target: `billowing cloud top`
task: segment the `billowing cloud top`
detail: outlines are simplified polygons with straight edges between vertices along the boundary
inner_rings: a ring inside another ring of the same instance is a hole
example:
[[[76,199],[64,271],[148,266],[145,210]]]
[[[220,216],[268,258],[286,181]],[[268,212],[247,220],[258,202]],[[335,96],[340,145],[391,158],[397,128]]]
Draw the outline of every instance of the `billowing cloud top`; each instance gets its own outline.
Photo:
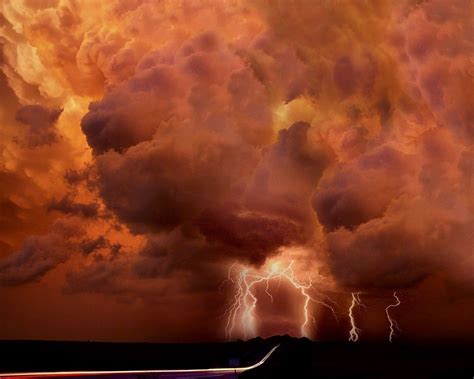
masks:
[[[421,308],[439,307],[442,311],[425,334],[436,333],[436,324],[456,319],[447,309],[474,311],[473,200],[472,191],[474,112],[474,62],[473,3],[467,0],[445,1],[248,1],[183,1],[111,0],[106,2],[62,0],[5,0],[0,6],[1,72],[0,137],[0,287],[10,300],[14,294],[45,293],[53,288],[65,310],[74,299],[103,297],[132,313],[131,303],[139,301],[178,314],[184,305],[206,309],[189,313],[198,324],[186,322],[182,333],[192,339],[218,338],[209,321],[223,310],[219,305],[228,295],[217,290],[230,265],[236,262],[258,269],[275,258],[293,256],[301,273],[317,275],[319,288],[342,298],[353,291],[377,299],[400,289],[416,300],[428,293],[439,301],[427,300]],[[459,326],[441,337],[474,337],[473,326],[459,321]],[[150,326],[116,338],[142,338],[154,328]],[[12,320],[21,310],[19,298],[9,302],[12,311],[5,316]],[[152,333],[155,339],[179,338],[180,332]],[[5,327],[0,336],[18,336],[16,327]],[[84,335],[99,336],[93,326],[81,326]],[[407,320],[408,329],[419,329],[419,320]],[[103,305],[101,318],[105,316],[116,305]],[[58,337],[52,329],[41,334],[42,338]],[[158,316],[156,324],[166,323],[166,316]]]

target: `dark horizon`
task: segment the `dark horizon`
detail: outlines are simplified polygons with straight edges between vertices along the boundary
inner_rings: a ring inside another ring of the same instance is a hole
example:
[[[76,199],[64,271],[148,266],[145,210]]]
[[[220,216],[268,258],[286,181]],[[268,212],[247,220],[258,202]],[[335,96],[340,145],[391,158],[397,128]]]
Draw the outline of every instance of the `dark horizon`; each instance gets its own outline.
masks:
[[[276,336],[266,339],[257,338],[247,341],[204,344],[200,343],[178,344],[134,343],[56,342],[10,342],[0,341],[0,352],[5,359],[0,364],[0,373],[82,370],[112,370],[198,369],[252,365],[263,357],[272,347],[280,345],[266,363],[257,369],[249,371],[238,376],[244,378],[287,378],[296,375],[301,378],[321,377],[325,378],[348,377],[362,377],[397,378],[401,377],[414,378],[466,378],[474,373],[474,364],[472,357],[473,345],[442,346],[438,345],[380,344],[339,342],[327,343],[310,341],[305,338],[295,338],[287,336]]]

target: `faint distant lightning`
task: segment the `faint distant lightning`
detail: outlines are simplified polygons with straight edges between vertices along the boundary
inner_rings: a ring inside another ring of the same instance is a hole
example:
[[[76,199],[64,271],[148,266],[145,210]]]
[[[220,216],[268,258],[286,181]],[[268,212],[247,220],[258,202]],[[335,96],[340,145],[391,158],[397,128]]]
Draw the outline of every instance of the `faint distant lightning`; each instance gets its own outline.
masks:
[[[391,317],[390,313],[390,309],[398,307],[401,303],[396,291],[394,291],[393,294],[394,300],[395,298],[395,303],[388,305],[385,309],[386,316],[389,323],[389,327],[390,331],[389,336],[389,342],[392,342],[393,338],[395,335],[395,330],[401,331],[395,319]]]
[[[351,328],[349,333],[349,337],[348,341],[355,342],[359,340],[359,334],[361,331],[356,325],[354,313],[354,308],[357,306],[364,306],[361,301],[359,293],[352,293],[352,299],[351,304],[349,308],[348,315],[350,320]]]
[[[301,336],[308,336],[308,332],[307,328],[310,320],[315,324],[315,319],[310,313],[309,306],[311,302],[321,304],[330,310],[337,320],[337,316],[333,307],[326,302],[311,296],[308,291],[313,288],[313,283],[311,279],[307,282],[302,282],[295,278],[293,266],[293,260],[284,269],[280,269],[278,262],[273,263],[268,270],[261,274],[256,273],[248,267],[243,267],[235,278],[232,274],[235,264],[230,267],[228,272],[228,276],[225,282],[229,281],[233,283],[235,287],[235,291],[233,301],[226,311],[227,317],[225,332],[228,339],[230,340],[239,321],[242,328],[245,340],[250,335],[257,336],[257,327],[255,311],[257,306],[258,300],[254,292],[256,286],[261,283],[265,283],[265,292],[273,303],[273,296],[269,290],[269,285],[271,281],[277,279],[279,286],[282,279],[284,279],[300,292],[304,299],[303,314],[303,319],[300,329]]]

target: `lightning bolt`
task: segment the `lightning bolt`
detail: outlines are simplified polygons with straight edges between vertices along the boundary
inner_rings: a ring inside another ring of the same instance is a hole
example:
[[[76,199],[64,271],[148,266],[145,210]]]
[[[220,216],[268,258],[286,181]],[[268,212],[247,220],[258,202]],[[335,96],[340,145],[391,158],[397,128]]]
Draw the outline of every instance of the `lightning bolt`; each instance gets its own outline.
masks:
[[[354,310],[356,306],[361,306],[365,307],[362,303],[360,297],[360,293],[352,293],[352,299],[351,304],[348,311],[349,321],[350,319],[351,328],[349,333],[349,337],[348,341],[355,342],[359,340],[359,334],[361,331],[356,325],[354,313]]]
[[[398,307],[401,303],[396,291],[394,291],[393,294],[394,300],[395,298],[395,303],[391,304],[388,305],[385,309],[386,316],[389,323],[389,327],[390,331],[389,336],[389,342],[392,342],[396,330],[400,331],[400,329],[395,319],[391,317],[390,313],[390,309]]]
[[[313,283],[310,277],[309,282],[302,282],[296,278],[293,266],[294,261],[291,261],[285,268],[280,269],[278,262],[274,262],[269,269],[260,274],[247,267],[242,267],[237,275],[233,275],[233,271],[236,265],[232,265],[229,269],[227,278],[224,282],[230,282],[234,285],[235,289],[233,301],[226,310],[227,320],[225,328],[226,337],[230,340],[239,323],[243,331],[244,339],[250,336],[257,336],[257,324],[256,309],[258,301],[254,291],[259,284],[265,283],[265,292],[273,303],[273,296],[269,290],[270,281],[278,280],[278,288],[283,279],[299,291],[304,300],[304,304],[302,310],[303,320],[300,326],[300,332],[301,336],[308,336],[309,333],[308,328],[310,321],[316,326],[316,320],[310,313],[310,306],[311,302],[320,304],[330,310],[337,320],[337,315],[334,308],[328,302],[335,303],[326,296],[327,302],[310,295],[309,290],[313,288]],[[317,293],[321,297],[324,295]]]

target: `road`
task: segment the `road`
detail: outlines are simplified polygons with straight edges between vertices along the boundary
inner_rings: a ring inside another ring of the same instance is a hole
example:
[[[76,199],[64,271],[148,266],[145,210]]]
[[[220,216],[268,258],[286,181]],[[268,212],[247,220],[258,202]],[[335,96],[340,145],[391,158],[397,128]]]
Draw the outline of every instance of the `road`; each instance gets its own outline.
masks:
[[[46,372],[5,373],[0,373],[0,378],[5,379],[9,378],[14,379],[20,378],[24,379],[43,378],[81,378],[86,377],[90,379],[96,377],[101,379],[110,378],[130,379],[137,378],[165,378],[169,379],[188,378],[234,378],[242,373],[256,368],[264,364],[265,362],[280,345],[276,345],[258,362],[250,366],[230,368],[191,369],[159,370],[133,370],[111,371],[68,371]]]

